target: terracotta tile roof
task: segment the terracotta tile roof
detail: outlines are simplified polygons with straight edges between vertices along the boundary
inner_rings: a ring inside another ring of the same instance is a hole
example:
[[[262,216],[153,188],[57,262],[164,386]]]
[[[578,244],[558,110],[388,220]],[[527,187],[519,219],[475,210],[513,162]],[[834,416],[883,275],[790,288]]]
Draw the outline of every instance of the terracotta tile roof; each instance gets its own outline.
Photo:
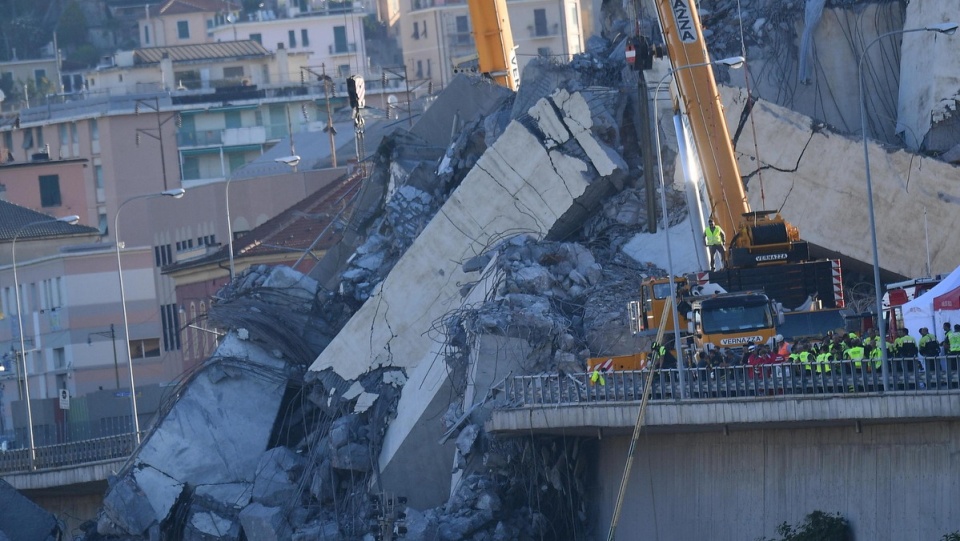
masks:
[[[0,241],[11,242],[18,233],[17,239],[70,236],[98,233],[98,228],[80,225],[71,225],[67,223],[56,221],[57,217],[46,215],[18,205],[4,201],[0,201]]]
[[[224,12],[239,11],[240,7],[238,4],[223,0],[168,0],[159,4],[150,6],[150,15],[155,16],[172,15],[202,12],[212,12],[219,13]]]
[[[142,48],[134,50],[134,64],[158,64],[166,53],[173,62],[177,62],[231,58],[239,58],[262,57],[272,55],[261,44],[251,40],[237,41]]]
[[[308,249],[321,233],[326,229],[325,234],[313,248],[314,251],[323,251],[338,243],[341,237],[340,232],[334,228],[328,228],[336,219],[339,212],[351,204],[354,196],[358,193],[362,184],[362,175],[355,173],[320,189],[244,235],[234,242],[234,259],[238,260],[244,257],[277,255],[279,259],[288,259],[291,255]],[[176,263],[163,267],[162,272],[166,274],[189,268],[196,268],[229,260],[228,246],[225,242],[222,247],[214,253],[198,258]]]

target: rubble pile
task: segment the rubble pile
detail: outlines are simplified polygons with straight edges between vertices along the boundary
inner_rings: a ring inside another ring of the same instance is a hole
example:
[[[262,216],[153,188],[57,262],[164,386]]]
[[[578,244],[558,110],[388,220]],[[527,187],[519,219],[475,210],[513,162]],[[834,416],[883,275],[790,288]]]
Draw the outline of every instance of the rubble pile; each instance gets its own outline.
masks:
[[[379,149],[369,184],[383,187],[373,208],[358,209],[361,241],[331,292],[288,268],[259,266],[249,269],[223,290],[208,316],[213,324],[231,331],[215,353],[176,393],[180,399],[159,419],[136,455],[112,484],[96,528],[89,528],[87,539],[345,539],[371,539],[384,522],[384,497],[378,483],[378,460],[409,374],[402,368],[382,365],[348,381],[332,370],[305,370],[379,285],[464,179],[516,111],[517,101],[538,101],[558,87],[583,88],[597,139],[607,146],[581,150],[572,141],[553,145],[554,153],[592,152],[618,165],[623,163],[617,87],[595,87],[604,80],[618,82],[624,57],[609,54],[610,42],[595,41],[590,53],[577,57],[587,74],[547,62],[540,64],[541,80],[561,82],[537,95],[534,83],[486,117],[467,120],[445,151],[416,146],[421,137],[406,131],[387,138]],[[427,510],[407,509],[407,539],[476,540],[573,539],[589,529],[583,477],[590,459],[583,439],[546,437],[497,442],[482,432],[482,412],[466,413],[467,362],[475,336],[491,334],[524,339],[532,351],[522,367],[530,372],[583,370],[587,356],[608,353],[599,348],[605,336],[625,330],[625,298],[634,296],[643,277],[664,271],[629,260],[618,249],[646,224],[643,191],[613,192],[600,213],[580,211],[587,220],[572,218],[562,225],[563,242],[522,235],[497,238],[494,246],[467,265],[498,282],[495,293],[481,303],[452,310],[439,326],[454,384],[449,415],[436,419],[456,442],[455,485],[446,504]],[[560,92],[556,107],[578,107],[569,94]],[[621,182],[624,172],[614,171],[614,183]]]

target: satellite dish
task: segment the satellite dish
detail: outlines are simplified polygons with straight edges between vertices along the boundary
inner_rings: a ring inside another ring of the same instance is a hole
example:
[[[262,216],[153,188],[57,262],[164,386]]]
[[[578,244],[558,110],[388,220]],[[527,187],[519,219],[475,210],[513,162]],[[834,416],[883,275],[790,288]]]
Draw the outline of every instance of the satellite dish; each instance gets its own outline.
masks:
[[[1,89],[0,92],[0,103],[2,103],[5,99],[5,95],[3,91]]]
[[[227,22],[231,24],[235,23],[237,19],[236,15],[232,13],[229,13],[226,17]]]

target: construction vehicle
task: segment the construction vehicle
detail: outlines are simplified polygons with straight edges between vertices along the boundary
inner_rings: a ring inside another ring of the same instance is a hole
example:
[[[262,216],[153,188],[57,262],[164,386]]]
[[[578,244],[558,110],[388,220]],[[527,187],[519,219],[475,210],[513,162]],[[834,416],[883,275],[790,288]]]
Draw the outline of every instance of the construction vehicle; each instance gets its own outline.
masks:
[[[777,334],[777,324],[783,324],[792,310],[798,313],[824,309],[843,309],[844,303],[839,260],[810,260],[808,244],[800,238],[798,229],[773,210],[752,211],[746,196],[702,32],[696,5],[690,0],[654,0],[664,40],[664,46],[653,44],[643,36],[632,38],[626,47],[628,63],[638,70],[652,68],[653,57],[668,56],[674,66],[671,74],[676,85],[674,107],[678,114],[683,112],[687,120],[710,205],[709,216],[728,234],[732,233],[721,270],[708,271],[692,277],[667,277],[648,280],[642,285],[640,302],[630,305],[630,313],[639,333],[659,327],[660,303],[670,302],[670,281],[675,281],[679,291],[677,299],[680,304],[690,303],[693,311],[679,310],[681,329],[693,343],[689,354],[718,347],[738,346],[749,337],[763,339]],[[715,308],[721,314],[740,303],[744,314],[753,313],[752,308],[764,306],[763,324],[748,323],[758,329],[756,333],[734,333],[737,329],[722,325],[715,328],[709,324]],[[689,297],[696,288],[710,283],[728,293],[718,295],[715,302]],[[604,359],[588,359],[588,367]],[[823,318],[832,325],[836,318]],[[672,320],[663,323],[672,330]]]
[[[519,88],[519,68],[506,4],[506,0],[468,0],[468,4],[477,52],[477,60],[479,72],[497,83],[514,91]]]

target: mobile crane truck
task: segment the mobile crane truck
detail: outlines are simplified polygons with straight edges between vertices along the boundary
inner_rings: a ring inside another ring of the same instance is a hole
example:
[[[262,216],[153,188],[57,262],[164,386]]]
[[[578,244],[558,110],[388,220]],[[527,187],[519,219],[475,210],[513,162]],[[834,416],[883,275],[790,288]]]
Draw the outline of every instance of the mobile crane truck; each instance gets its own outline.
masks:
[[[631,302],[629,310],[635,332],[649,331],[662,325],[669,330],[673,329],[672,317],[661,321],[663,303],[670,302],[670,279],[677,283],[681,303],[688,302],[691,309],[680,314],[680,324],[691,349],[706,351],[716,347],[732,347],[740,351],[748,341],[768,341],[791,314],[781,307],[807,314],[810,309],[834,309],[833,313],[823,312],[825,324],[831,326],[843,320],[836,311],[844,307],[840,260],[811,260],[807,243],[801,240],[797,228],[785,221],[778,211],[752,211],[746,197],[695,4],[690,0],[654,0],[665,45],[655,45],[643,36],[632,37],[627,46],[628,63],[636,69],[651,69],[654,56],[661,57],[665,51],[673,66],[672,76],[676,84],[675,111],[686,113],[710,204],[710,215],[724,231],[733,232],[722,269],[683,277],[670,277],[647,280],[641,287],[640,301]],[[642,369],[645,355],[588,358],[588,367],[607,366],[624,369]],[[713,289],[703,291],[708,283]]]

